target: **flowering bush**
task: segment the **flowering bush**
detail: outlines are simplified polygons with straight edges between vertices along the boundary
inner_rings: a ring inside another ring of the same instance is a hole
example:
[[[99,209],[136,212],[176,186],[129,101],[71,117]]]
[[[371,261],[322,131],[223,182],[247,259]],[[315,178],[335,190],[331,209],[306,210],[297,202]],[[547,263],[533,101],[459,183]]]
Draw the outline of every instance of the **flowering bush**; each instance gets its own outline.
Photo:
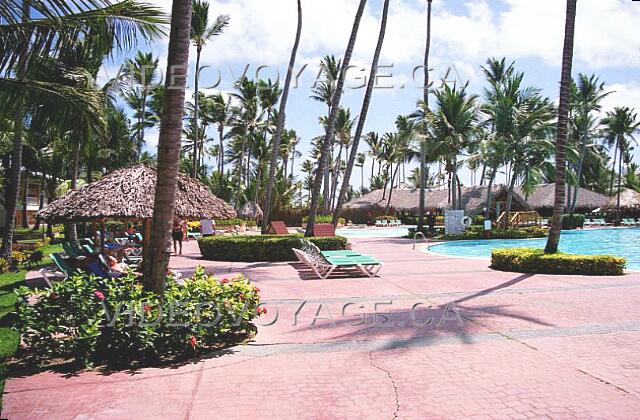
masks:
[[[79,363],[89,364],[95,361],[119,362],[137,359],[154,359],[189,354],[225,343],[241,334],[256,332],[252,320],[263,313],[260,307],[258,290],[243,276],[219,281],[198,266],[192,278],[185,280],[181,285],[170,279],[163,297],[146,290],[133,274],[112,280],[83,275],[55,282],[52,289],[34,291],[24,287],[18,290],[17,325],[32,355],[37,358],[72,358]]]

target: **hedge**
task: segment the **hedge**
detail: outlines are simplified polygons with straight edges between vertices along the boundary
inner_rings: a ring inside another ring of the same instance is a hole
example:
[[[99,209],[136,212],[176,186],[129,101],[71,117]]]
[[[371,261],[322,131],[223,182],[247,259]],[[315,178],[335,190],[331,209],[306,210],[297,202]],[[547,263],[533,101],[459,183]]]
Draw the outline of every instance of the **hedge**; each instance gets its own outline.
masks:
[[[578,228],[583,228],[585,220],[585,216],[580,214],[564,214],[562,217],[562,230],[570,230]]]
[[[304,236],[300,235],[260,235],[238,236],[215,236],[198,239],[198,244],[203,258],[208,260],[223,261],[252,262],[294,261],[296,258],[291,248],[300,248],[300,239]],[[347,238],[337,236],[335,237],[315,237],[307,238],[322,250],[339,250],[347,248]]]
[[[492,250],[491,267],[497,270],[528,273],[580,275],[623,275],[626,262],[624,258],[605,255],[580,255],[560,253],[550,254],[545,254],[542,249],[524,248],[511,248],[509,249],[496,249]]]

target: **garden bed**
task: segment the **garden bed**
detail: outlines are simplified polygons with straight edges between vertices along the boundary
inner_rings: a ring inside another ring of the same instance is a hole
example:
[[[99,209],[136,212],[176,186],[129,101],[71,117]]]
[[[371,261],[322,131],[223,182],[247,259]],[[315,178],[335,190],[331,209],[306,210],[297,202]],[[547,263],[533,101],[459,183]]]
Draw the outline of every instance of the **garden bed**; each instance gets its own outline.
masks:
[[[507,249],[493,249],[491,260],[491,268],[502,271],[529,273],[550,274],[581,275],[593,275],[610,276],[623,275],[626,262],[624,258],[605,255],[580,255],[559,253],[551,254],[545,254],[543,250],[530,248],[511,248]]]
[[[296,261],[292,248],[299,248],[302,235],[252,235],[250,236],[215,236],[199,239],[198,243],[203,259],[218,261],[259,262]],[[337,236],[335,237],[316,237],[306,238],[317,245],[322,250],[340,250],[347,249],[347,238]]]

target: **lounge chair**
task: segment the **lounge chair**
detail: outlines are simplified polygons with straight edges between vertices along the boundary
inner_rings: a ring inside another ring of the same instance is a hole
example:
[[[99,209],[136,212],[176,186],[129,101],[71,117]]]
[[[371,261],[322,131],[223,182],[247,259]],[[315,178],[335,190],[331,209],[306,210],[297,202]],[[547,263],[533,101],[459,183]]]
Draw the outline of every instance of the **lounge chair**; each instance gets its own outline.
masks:
[[[336,236],[335,233],[335,228],[332,224],[328,223],[321,223],[319,224],[315,224],[314,227],[313,236],[316,237],[332,237]]]
[[[294,253],[300,262],[301,262],[311,269],[319,278],[324,279],[328,278],[336,269],[347,268],[356,268],[365,275],[369,277],[376,277],[382,266],[382,262],[372,257],[350,250],[320,251],[316,245],[306,240],[301,240],[301,249],[293,248]]]
[[[52,253],[54,254],[49,254],[49,256],[57,268],[59,270],[52,270],[48,268],[43,268],[39,270],[42,277],[49,287],[52,287],[51,277],[62,277],[66,279],[76,272],[77,270],[72,267],[67,260],[62,254],[58,253]]]
[[[282,235],[288,235],[289,233],[288,229],[284,221],[272,221],[269,225],[267,233],[269,234]]]
[[[607,226],[605,219],[598,218],[600,219],[593,219],[595,227],[596,226]]]
[[[595,226],[595,222],[591,219],[589,218],[585,218],[583,225],[583,228],[591,227]]]

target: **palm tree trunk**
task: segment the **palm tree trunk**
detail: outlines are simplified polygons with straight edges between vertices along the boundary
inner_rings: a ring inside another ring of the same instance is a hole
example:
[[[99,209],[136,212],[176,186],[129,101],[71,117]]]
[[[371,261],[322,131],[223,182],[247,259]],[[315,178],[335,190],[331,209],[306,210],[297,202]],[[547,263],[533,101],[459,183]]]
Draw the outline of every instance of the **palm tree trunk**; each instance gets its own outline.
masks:
[[[344,56],[335,90],[331,102],[331,110],[326,129],[325,137],[323,141],[322,148],[318,163],[319,170],[314,180],[311,202],[305,236],[309,237],[313,235],[316,216],[318,208],[320,191],[322,184],[322,174],[324,169],[327,165],[327,160],[330,150],[333,137],[334,126],[343,90],[345,78],[355,44],[361,20],[367,0],[360,0],[359,4],[346,50]]]
[[[609,195],[612,195],[614,182],[616,175],[616,166],[618,154],[618,150],[619,146],[618,143],[619,139],[616,139],[615,143],[614,152],[613,162],[612,165],[610,182],[609,191]]]
[[[618,140],[619,150],[618,178],[617,187],[617,205],[618,219],[620,218],[621,188],[622,171],[623,165],[623,140],[620,136]]]
[[[490,214],[492,202],[492,187],[493,187],[497,171],[497,165],[491,168],[491,173],[487,189],[487,196],[485,208],[485,219],[490,221]]]
[[[384,37],[387,29],[387,17],[389,13],[389,0],[385,0],[382,10],[382,16],[380,19],[380,31],[378,34],[378,39],[371,63],[371,68],[364,97],[358,118],[358,123],[351,148],[351,153],[345,169],[337,205],[331,221],[335,227],[338,225],[338,221],[349,190],[349,183],[358,152],[358,148],[369,110],[369,106],[378,70],[378,62],[384,41]],[[364,163],[362,166],[362,172],[364,172]],[[363,180],[360,181],[364,184]]]
[[[504,223],[505,229],[510,227],[510,216],[512,204],[515,185],[517,177],[515,171],[512,171],[511,182],[510,180],[507,198],[506,206],[505,210],[506,216]]]
[[[151,223],[150,238],[145,238],[146,246],[144,258],[144,279],[149,288],[158,293],[164,292],[169,259],[172,221],[174,214],[178,171],[181,147],[182,118],[184,109],[185,91],[189,50],[192,1],[188,0],[173,0],[171,19],[171,25],[165,86],[164,109],[160,130],[157,157],[157,176],[153,218]]]
[[[13,147],[11,161],[10,184],[5,202],[6,217],[5,222],[5,227],[2,244],[0,248],[0,255],[11,265],[12,260],[13,238],[15,226],[15,216],[18,199],[21,173],[22,157],[22,138],[24,126],[24,110],[21,102],[16,108],[14,119]],[[25,77],[27,70],[27,66],[28,50],[25,54],[20,56],[17,67],[16,78],[21,79]],[[26,22],[30,20],[30,1],[26,0],[22,4],[22,22]]]
[[[202,47],[198,45],[196,52],[195,76],[194,79],[194,122],[193,120],[194,128],[194,135],[193,160],[192,177],[197,179],[198,171],[198,146],[200,141],[199,134],[199,82],[200,60],[201,53]]]
[[[337,187],[339,181],[341,170],[340,165],[341,167],[341,161],[343,146],[340,142],[338,155],[334,167],[334,177],[331,188],[331,195],[329,211],[333,211],[336,197]]]
[[[559,244],[561,231],[561,221],[564,209],[565,182],[566,162],[566,143],[568,131],[568,113],[569,109],[571,77],[573,54],[576,7],[577,0],[567,0],[565,31],[565,36],[563,50],[563,57],[560,90],[560,95],[556,139],[556,170],[555,189],[554,208],[548,240],[545,249],[545,253],[557,253]]]
[[[25,170],[24,184],[22,200],[22,228],[28,228],[28,203],[27,203],[29,183],[29,171]]]
[[[576,178],[577,184],[574,189],[570,207],[570,214],[574,213],[576,207],[579,188],[581,187],[581,182],[583,167],[586,151],[586,139],[587,137],[585,133],[581,139],[581,144],[580,155],[578,165],[576,172]]]
[[[388,214],[392,197],[392,194],[394,186],[393,185],[397,175],[398,174],[400,166],[398,162],[398,166],[397,164],[394,172],[392,172],[391,181],[391,187],[390,185],[389,195],[385,210],[385,215],[389,215]]]

